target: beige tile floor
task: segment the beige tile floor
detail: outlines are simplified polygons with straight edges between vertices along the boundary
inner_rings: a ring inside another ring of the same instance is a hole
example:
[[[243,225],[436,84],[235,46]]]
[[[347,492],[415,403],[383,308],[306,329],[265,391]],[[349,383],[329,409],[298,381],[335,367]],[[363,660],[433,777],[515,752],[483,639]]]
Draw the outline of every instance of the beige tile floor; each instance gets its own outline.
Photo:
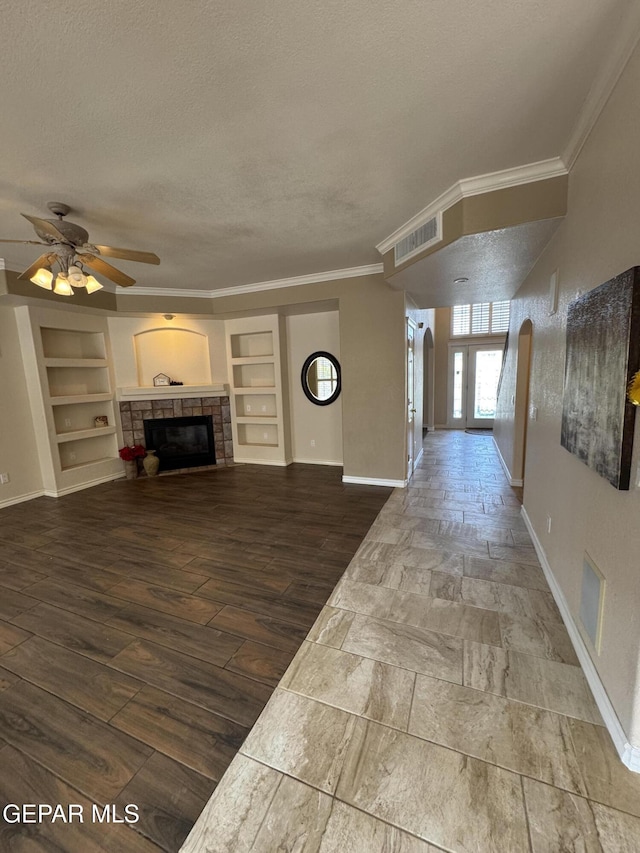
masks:
[[[426,437],[423,459],[408,488],[393,493],[182,848],[183,853],[434,853],[439,850],[469,853],[562,853],[637,853],[640,849],[640,775],[629,773],[619,760],[589,690],[520,515],[518,498],[505,481],[490,437],[438,431]]]

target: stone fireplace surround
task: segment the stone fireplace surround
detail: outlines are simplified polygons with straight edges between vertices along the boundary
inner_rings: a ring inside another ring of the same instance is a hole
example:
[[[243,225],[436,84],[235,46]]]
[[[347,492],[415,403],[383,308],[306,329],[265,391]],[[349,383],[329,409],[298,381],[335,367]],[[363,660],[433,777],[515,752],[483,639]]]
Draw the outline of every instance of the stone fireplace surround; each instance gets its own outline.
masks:
[[[197,468],[173,469],[169,473],[178,473],[186,471],[204,470],[233,464],[233,447],[231,425],[230,403],[228,396],[204,396],[188,398],[169,398],[120,401],[119,405],[125,445],[141,444],[145,447],[144,420],[166,418],[206,415],[212,415],[216,461],[216,464]]]

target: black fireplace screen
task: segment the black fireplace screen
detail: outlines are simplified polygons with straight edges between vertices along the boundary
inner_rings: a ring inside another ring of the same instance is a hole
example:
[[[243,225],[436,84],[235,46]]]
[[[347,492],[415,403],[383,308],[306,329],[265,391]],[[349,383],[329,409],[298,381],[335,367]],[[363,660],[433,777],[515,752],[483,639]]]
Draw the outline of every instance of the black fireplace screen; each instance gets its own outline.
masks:
[[[160,461],[160,470],[165,470],[210,465],[216,463],[212,416],[194,416],[162,419],[144,420],[145,441],[147,449],[154,449]]]

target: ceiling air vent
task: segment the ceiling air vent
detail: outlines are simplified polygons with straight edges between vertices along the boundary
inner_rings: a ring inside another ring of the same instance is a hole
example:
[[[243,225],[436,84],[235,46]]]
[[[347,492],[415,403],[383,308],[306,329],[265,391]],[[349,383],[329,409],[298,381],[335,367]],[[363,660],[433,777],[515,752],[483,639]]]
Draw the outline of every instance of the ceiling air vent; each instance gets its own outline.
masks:
[[[441,214],[437,214],[397,243],[394,245],[394,262],[396,267],[416,254],[423,251],[441,240]]]

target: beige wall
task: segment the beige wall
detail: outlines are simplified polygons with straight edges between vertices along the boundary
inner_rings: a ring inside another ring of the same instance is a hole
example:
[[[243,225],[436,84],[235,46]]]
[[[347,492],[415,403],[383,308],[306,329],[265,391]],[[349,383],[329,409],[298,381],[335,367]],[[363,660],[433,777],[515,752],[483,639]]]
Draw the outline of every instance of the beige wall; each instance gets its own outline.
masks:
[[[451,323],[451,308],[437,308],[435,314],[434,354],[435,366],[434,419],[436,427],[445,427],[448,421],[447,405],[448,381],[448,357]]]
[[[335,311],[290,316],[286,318],[290,393],[290,415],[293,461],[342,465],[342,395],[331,405],[317,406],[310,402],[303,392],[301,382],[301,370],[306,358],[314,352],[320,350],[330,352],[340,361],[339,313]],[[310,445],[313,440],[316,446]]]
[[[43,487],[38,454],[19,341],[14,308],[0,305],[0,472],[10,474],[10,483],[0,486],[0,507],[19,498],[40,494]]]
[[[391,290],[380,274],[360,277],[278,289],[212,300],[214,314],[223,315],[270,310],[282,310],[328,300],[337,300],[339,308],[340,342],[343,386],[342,403],[344,476],[390,480],[403,480],[406,474],[405,467],[405,301],[403,292]]]
[[[562,226],[513,300],[510,339],[515,344],[522,322],[529,317],[533,324],[533,338],[530,401],[538,410],[537,420],[529,420],[525,471],[524,504],[553,572],[576,621],[579,608],[583,553],[588,552],[607,580],[601,654],[591,656],[631,744],[640,748],[640,561],[637,544],[637,528],[640,517],[640,491],[637,486],[626,492],[618,491],[560,446],[567,304],[581,292],[587,291],[640,262],[639,246],[640,220],[640,112],[637,105],[640,88],[640,50],[636,50],[570,174],[568,214]],[[515,391],[515,346],[510,346],[495,431],[496,440],[508,465],[514,465],[514,413],[510,401]],[[559,268],[560,296],[558,314],[548,315],[549,276]],[[637,424],[631,483],[637,482],[640,459],[640,428]],[[546,515],[552,518],[551,534],[546,533]]]

